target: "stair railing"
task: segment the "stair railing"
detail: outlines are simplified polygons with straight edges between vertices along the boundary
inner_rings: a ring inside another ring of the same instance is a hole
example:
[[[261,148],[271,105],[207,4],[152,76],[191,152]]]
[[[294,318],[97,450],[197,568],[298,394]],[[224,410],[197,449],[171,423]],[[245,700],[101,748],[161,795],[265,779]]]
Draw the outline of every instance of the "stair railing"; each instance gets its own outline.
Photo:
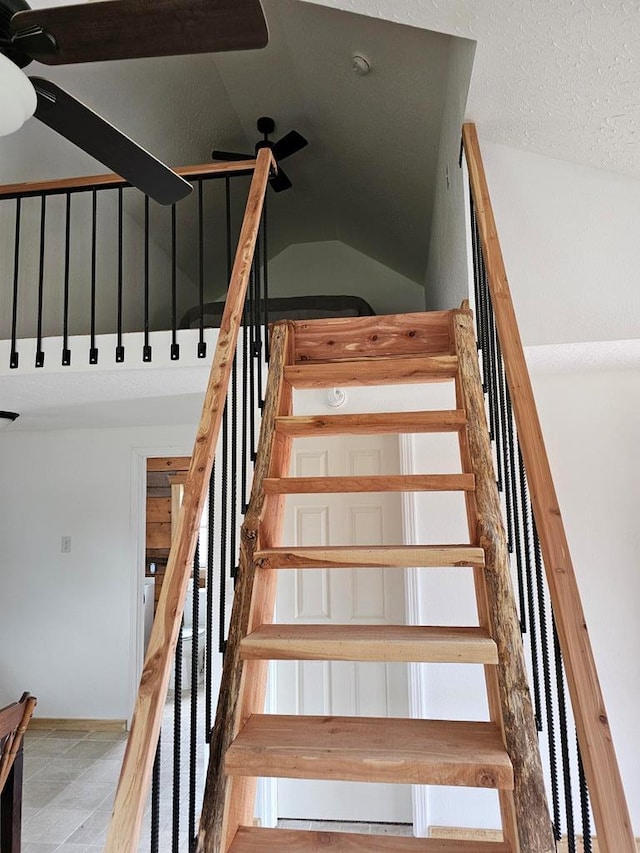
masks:
[[[498,481],[507,480],[505,491],[508,528],[517,548],[534,546],[525,563],[532,562],[520,584],[535,585],[537,572],[540,625],[540,631],[547,631],[542,582],[542,561],[544,565],[552,611],[552,649],[542,640],[546,682],[554,671],[558,694],[565,797],[570,803],[569,753],[562,662],[577,730],[579,775],[585,851],[590,850],[588,786],[600,853],[635,853],[636,848],[630,818],[576,580],[524,354],[495,223],[475,125],[463,125],[463,143],[471,187],[478,343],[483,358],[483,377],[488,390],[490,430],[495,434]],[[532,508],[531,531],[518,529],[514,494]],[[561,838],[558,791],[552,777],[552,798],[556,838]],[[572,816],[568,807],[569,850],[576,850]],[[527,606],[523,595],[520,602],[521,621],[526,619]],[[548,732],[553,739],[553,720],[547,720]],[[513,414],[517,436],[507,422]],[[535,703],[539,706],[538,684],[534,683]],[[555,745],[550,743],[551,760],[555,765]]]
[[[275,165],[269,149],[262,149],[257,157],[234,261],[217,343],[176,528],[150,638],[116,795],[106,846],[107,853],[134,853],[137,849],[153,768],[175,650],[180,631],[186,593],[198,538],[200,521],[209,486],[215,451],[221,426],[244,309],[270,171]]]
[[[114,174],[87,176],[0,186],[0,219],[7,236],[5,259],[0,274],[7,309],[0,317],[0,339],[10,341],[8,366],[12,371],[24,367],[35,341],[35,368],[43,368],[58,357],[62,367],[70,367],[73,360],[86,359],[90,365],[107,362],[119,364],[139,358],[145,363],[152,363],[154,355],[150,334],[154,331],[171,330],[169,360],[179,361],[181,353],[178,341],[181,316],[188,306],[198,317],[197,359],[206,359],[204,285],[215,271],[210,261],[223,242],[222,228],[212,229],[209,220],[222,221],[230,181],[243,184],[254,171],[255,160],[178,167],[176,171],[194,185],[194,192],[177,205],[162,207]],[[197,307],[183,304],[191,289],[180,286],[184,278],[198,285]],[[125,335],[130,332],[142,333],[141,353],[133,353],[131,344],[125,349]],[[186,218],[195,223],[200,244],[193,248],[191,229],[181,227]],[[72,347],[72,337],[87,336],[87,349],[77,339]],[[99,337],[113,334],[113,344],[100,341]]]

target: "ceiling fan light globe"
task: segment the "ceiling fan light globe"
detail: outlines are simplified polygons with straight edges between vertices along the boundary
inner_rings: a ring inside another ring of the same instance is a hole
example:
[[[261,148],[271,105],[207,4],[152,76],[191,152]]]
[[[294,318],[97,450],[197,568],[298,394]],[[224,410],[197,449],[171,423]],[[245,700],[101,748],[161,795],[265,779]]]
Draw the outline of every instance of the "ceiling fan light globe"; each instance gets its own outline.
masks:
[[[8,58],[0,53],[0,136],[8,135],[20,129],[26,120],[34,114],[37,104],[37,97],[33,85],[26,75]]]

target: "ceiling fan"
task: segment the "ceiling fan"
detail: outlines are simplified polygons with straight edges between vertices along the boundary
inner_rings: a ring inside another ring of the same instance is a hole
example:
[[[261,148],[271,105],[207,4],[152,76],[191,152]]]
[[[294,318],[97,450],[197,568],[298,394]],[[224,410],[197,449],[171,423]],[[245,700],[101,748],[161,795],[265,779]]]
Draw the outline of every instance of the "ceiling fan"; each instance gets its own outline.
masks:
[[[31,9],[25,0],[0,0],[0,136],[14,132],[32,115],[81,148],[161,204],[172,204],[189,194],[191,185],[108,122],[55,84],[40,77],[27,77],[21,70],[34,59],[49,65],[263,48],[268,42],[268,33],[260,0],[105,0],[76,5]]]
[[[297,131],[291,130],[275,143],[267,138],[275,131],[275,121],[270,117],[263,116],[257,120],[257,131],[263,135],[263,139],[257,142],[255,146],[255,155],[262,148],[270,148],[277,163],[308,145],[308,141]],[[270,185],[276,193],[292,188],[292,182],[279,166],[277,173],[270,178]],[[214,150],[211,155],[214,160],[231,161],[248,159],[253,155]]]

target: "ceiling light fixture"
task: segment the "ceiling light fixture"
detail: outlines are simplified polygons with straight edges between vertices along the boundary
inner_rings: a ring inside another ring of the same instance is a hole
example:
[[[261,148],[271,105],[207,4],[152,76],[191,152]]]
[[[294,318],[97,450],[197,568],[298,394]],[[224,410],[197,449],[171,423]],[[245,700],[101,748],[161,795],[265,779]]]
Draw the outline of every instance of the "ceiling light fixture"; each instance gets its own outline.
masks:
[[[7,57],[0,53],[0,136],[9,135],[20,129],[27,119],[34,114],[37,104],[37,96],[33,85],[27,76]]]
[[[8,426],[12,423],[19,417],[18,413],[6,411],[0,411],[0,430]]]
[[[367,58],[360,54],[353,54],[351,63],[352,71],[360,76],[364,76],[370,73],[371,69],[371,64]]]

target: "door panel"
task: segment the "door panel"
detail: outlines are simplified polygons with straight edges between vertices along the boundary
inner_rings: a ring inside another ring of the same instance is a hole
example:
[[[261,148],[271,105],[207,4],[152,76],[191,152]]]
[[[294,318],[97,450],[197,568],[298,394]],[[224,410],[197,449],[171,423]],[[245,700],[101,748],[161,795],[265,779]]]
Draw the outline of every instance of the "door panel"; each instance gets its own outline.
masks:
[[[407,666],[403,664],[304,661],[276,663],[277,713],[330,715],[408,716]],[[279,571],[276,621],[287,623],[381,623],[402,624],[405,620],[404,581],[402,569],[356,569]],[[402,543],[401,499],[398,493],[295,495],[287,497],[283,545],[369,545]],[[322,820],[411,822],[411,786],[352,783],[333,783],[279,779],[278,784],[278,817]],[[398,437],[373,435],[298,440],[294,442],[291,476],[334,476],[390,474],[399,472]]]

